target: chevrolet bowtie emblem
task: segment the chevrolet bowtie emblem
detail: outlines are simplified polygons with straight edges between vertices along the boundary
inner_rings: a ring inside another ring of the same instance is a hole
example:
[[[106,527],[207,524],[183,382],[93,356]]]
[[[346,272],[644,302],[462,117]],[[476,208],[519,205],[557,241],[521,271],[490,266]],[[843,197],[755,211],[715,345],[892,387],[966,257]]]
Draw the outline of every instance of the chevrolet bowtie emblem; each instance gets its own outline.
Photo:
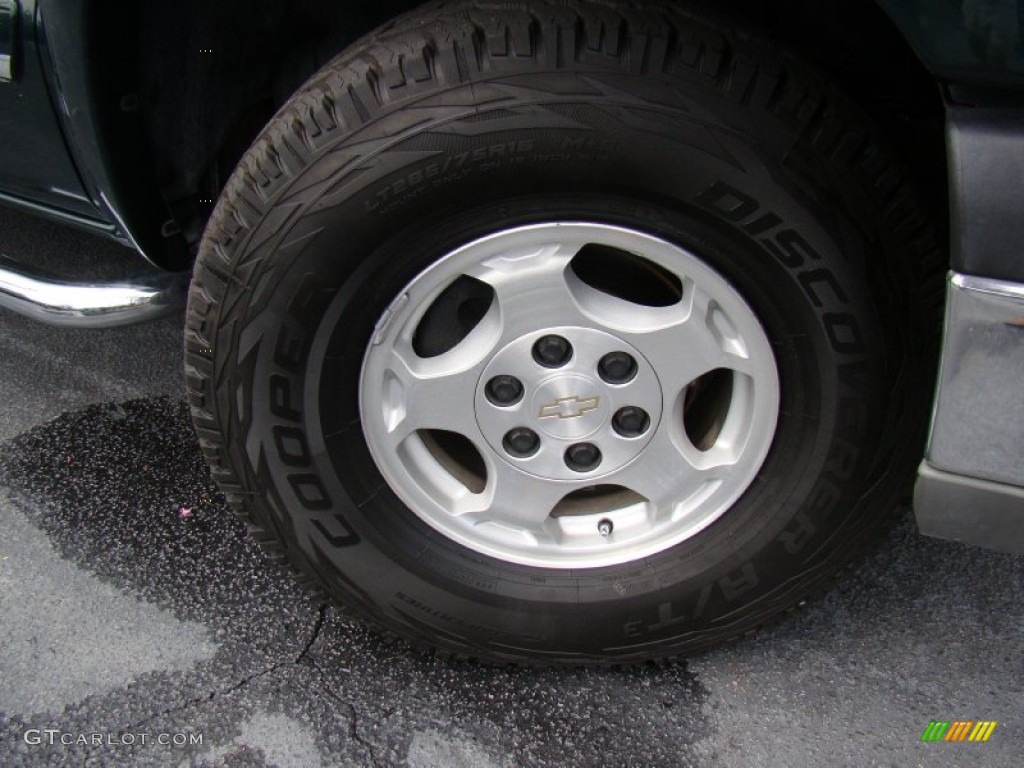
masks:
[[[600,396],[594,396],[583,398],[576,396],[570,396],[556,399],[553,403],[542,405],[538,414],[540,419],[551,418],[567,419],[579,417],[599,408]]]

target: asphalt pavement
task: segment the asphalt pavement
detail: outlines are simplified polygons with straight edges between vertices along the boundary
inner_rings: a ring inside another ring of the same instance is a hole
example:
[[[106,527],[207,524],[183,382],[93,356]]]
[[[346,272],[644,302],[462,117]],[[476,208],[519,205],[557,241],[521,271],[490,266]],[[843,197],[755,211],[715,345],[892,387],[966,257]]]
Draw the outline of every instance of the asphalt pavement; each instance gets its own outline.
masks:
[[[308,596],[250,542],[210,480],[189,424],[181,377],[181,316],[116,330],[51,329],[0,309],[0,766],[465,766],[1020,766],[1024,750],[1024,558],[921,537],[908,513],[837,589],[761,635],[673,666],[598,671],[504,669],[447,661],[380,638],[362,623]],[[129,252],[113,244],[0,210],[0,252],[86,275],[133,267]],[[986,743],[921,742],[921,734],[931,720],[992,720],[998,723]]]

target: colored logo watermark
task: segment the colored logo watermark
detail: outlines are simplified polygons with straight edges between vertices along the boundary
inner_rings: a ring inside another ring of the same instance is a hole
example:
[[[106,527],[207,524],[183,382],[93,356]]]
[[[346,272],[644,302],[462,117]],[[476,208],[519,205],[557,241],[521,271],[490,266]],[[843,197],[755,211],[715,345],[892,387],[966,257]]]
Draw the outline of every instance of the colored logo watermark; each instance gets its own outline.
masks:
[[[987,741],[997,725],[997,721],[930,721],[919,739],[924,742],[949,741],[964,742],[962,741],[981,742]]]

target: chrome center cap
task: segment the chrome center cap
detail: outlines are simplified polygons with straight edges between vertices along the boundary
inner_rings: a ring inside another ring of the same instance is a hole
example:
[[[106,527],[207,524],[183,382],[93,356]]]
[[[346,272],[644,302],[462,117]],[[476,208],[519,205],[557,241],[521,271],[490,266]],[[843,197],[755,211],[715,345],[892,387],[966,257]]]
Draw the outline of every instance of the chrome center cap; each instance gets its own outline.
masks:
[[[638,457],[657,430],[662,414],[662,389],[654,370],[635,347],[612,334],[584,327],[545,327],[509,343],[494,354],[479,380],[474,406],[479,427],[496,458],[528,474],[552,480],[590,481],[607,476]],[[539,362],[534,351],[535,343],[544,338],[557,337],[570,343],[572,355],[556,364]],[[635,363],[635,370],[627,381],[606,381],[601,374],[601,360],[612,353],[624,354]],[[506,405],[486,396],[487,383],[496,377],[514,377],[522,386],[522,397]],[[642,409],[650,420],[639,434],[624,434],[616,428],[615,413],[624,408]],[[524,430],[530,430],[535,438],[524,436]],[[515,450],[518,445],[529,450]]]

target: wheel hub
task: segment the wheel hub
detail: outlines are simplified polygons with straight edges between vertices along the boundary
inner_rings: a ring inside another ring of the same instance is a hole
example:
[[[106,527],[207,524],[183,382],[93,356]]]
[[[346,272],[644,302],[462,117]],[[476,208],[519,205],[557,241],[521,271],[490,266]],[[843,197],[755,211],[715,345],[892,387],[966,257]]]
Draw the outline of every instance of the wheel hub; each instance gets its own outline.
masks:
[[[616,471],[638,457],[649,443],[661,418],[663,398],[660,383],[653,369],[636,348],[612,334],[585,327],[542,328],[511,342],[495,353],[480,375],[475,402],[476,421],[495,459],[535,477],[559,481],[596,480]],[[507,446],[509,433],[526,428],[539,438],[537,449],[526,455]],[[624,412],[636,419],[639,412],[648,416],[643,429],[635,429],[636,434],[624,434],[616,428],[615,415]],[[513,402],[496,401],[492,394],[497,384],[506,384],[511,378],[521,385],[524,395]],[[630,376],[609,377],[614,383],[604,380],[602,362],[610,357],[617,361],[617,372],[626,371]],[[596,460],[584,446],[597,448]],[[566,347],[572,350],[569,356],[557,353]],[[553,354],[537,355],[538,348]]]

